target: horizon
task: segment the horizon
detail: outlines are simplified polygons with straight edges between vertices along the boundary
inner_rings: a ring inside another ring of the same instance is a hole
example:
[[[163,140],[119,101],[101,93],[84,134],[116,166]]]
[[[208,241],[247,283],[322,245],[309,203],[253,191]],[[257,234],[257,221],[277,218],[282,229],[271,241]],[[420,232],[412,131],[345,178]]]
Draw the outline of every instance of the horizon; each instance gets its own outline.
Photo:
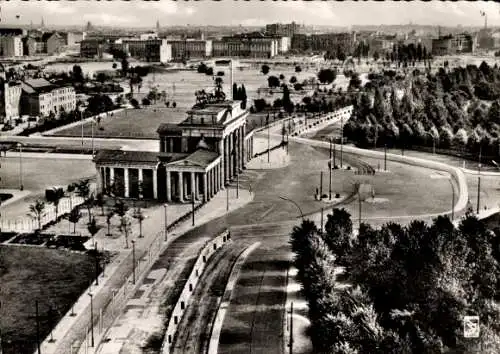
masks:
[[[43,19],[46,27],[85,27],[88,22],[97,27],[111,27],[126,29],[155,28],[157,20],[163,28],[183,26],[248,27],[261,27],[273,23],[288,23],[295,22],[302,25],[322,27],[381,26],[404,26],[483,27],[485,19],[480,12],[485,12],[489,28],[500,26],[500,4],[493,2],[482,3],[464,2],[443,2],[439,1],[423,2],[301,2],[296,1],[278,2],[243,2],[231,1],[217,2],[213,1],[193,2],[157,1],[102,2],[94,1],[47,1],[27,2],[16,0],[0,4],[0,24],[8,26],[20,26],[39,25]],[[67,19],[78,15],[79,23]],[[373,24],[373,18],[377,18],[381,22]]]

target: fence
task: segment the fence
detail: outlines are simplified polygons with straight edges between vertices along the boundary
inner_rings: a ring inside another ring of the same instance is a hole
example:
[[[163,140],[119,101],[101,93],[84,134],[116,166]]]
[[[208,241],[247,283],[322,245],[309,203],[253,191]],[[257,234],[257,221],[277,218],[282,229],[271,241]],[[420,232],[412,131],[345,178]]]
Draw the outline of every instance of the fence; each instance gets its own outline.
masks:
[[[134,277],[133,271],[130,275],[124,277],[123,284],[119,289],[113,289],[105,303],[93,317],[92,328],[89,324],[86,329],[85,338],[81,343],[73,343],[72,348],[80,348],[74,353],[87,354],[96,353],[100,343],[107,332],[107,329],[111,327],[117,317],[121,314],[125,307],[129,298],[141,284],[142,279],[146,276],[150,268],[164,250],[164,240],[165,238],[164,231],[159,231],[155,238],[141,256],[137,257],[135,267],[135,285],[133,281]],[[133,263],[132,258],[132,253],[130,253],[119,266],[123,266],[128,263]],[[94,347],[91,346],[91,339],[94,335]],[[89,317],[89,312],[84,316]],[[87,296],[86,293],[81,296]]]
[[[130,253],[118,263],[114,265],[114,270],[108,268],[107,273],[109,278],[113,277],[114,272],[124,268],[131,270],[117,283],[122,284],[120,288],[114,288],[110,294],[105,294],[104,304],[97,310],[93,316],[92,327],[90,325],[90,313],[89,304],[85,305],[83,317],[72,317],[70,312],[66,313],[64,317],[60,320],[53,332],[57,332],[58,326],[64,331],[76,325],[75,321],[83,321],[89,323],[84,333],[84,339],[76,341],[65,347],[62,343],[58,348],[56,344],[48,342],[50,337],[46,338],[44,342],[44,352],[55,353],[83,353],[88,354],[95,353],[108,329],[122,312],[130,296],[134,293],[136,288],[141,285],[141,281],[162,252],[168,247],[168,243],[164,243],[165,237],[165,231],[163,230],[156,234],[155,238],[151,241],[144,251],[136,256],[135,278],[136,282],[133,285],[133,255]],[[181,223],[193,216],[191,210],[168,225],[166,234],[170,234]],[[89,302],[88,297],[89,289],[85,290],[76,303],[85,302]],[[196,206],[194,210],[195,214],[205,203]],[[93,334],[94,336],[94,347],[91,347],[91,340]],[[105,286],[104,282],[100,282],[101,286]],[[94,309],[100,307],[95,304]],[[172,238],[168,239],[171,243]]]
[[[210,258],[216,252],[220,244],[221,248],[226,242],[230,241],[230,234],[228,230],[226,230],[207,243],[200,253],[187,280],[182,292],[170,316],[161,352],[164,354],[169,354],[173,342],[177,333],[177,327],[186,309],[186,306]]]
[[[13,219],[0,220],[0,230],[6,232],[31,232],[36,229],[38,229],[38,219],[26,216]],[[72,196],[70,197],[61,199],[58,208],[58,216],[68,213],[75,207],[84,203],[84,198],[77,196]],[[42,215],[40,222],[42,227],[53,221],[56,221],[56,213],[55,206],[51,204],[46,204],[45,211]],[[27,214],[30,210],[26,210]]]

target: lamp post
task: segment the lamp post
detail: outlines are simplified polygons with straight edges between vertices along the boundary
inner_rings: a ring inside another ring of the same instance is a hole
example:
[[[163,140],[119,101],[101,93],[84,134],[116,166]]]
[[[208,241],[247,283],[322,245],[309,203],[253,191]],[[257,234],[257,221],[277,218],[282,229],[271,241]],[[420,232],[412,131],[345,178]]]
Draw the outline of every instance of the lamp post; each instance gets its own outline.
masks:
[[[41,354],[40,345],[40,331],[39,312],[39,307],[38,300],[36,300],[35,303],[35,307],[36,325],[36,334],[37,348],[38,354]]]
[[[22,154],[22,145],[23,144],[19,143],[17,145],[19,149],[19,164],[20,172],[19,176],[20,180],[20,189],[22,192],[24,188],[23,185],[23,171]]]
[[[304,215],[299,205],[294,201],[288,198],[282,196],[278,197],[283,200],[288,201],[292,203],[296,206],[300,213],[302,220],[304,220]]]
[[[82,105],[78,105],[78,109],[80,113],[81,123],[81,139],[82,155],[84,152],[84,128],[83,113],[84,109]]]
[[[481,178],[481,174],[480,176],[481,170],[481,164],[482,150],[482,146],[480,146],[479,156],[478,163],[478,175],[477,194],[477,208],[476,212],[477,214],[479,213],[480,205],[480,194]]]
[[[135,240],[132,240],[132,249],[133,267],[132,266],[133,273],[133,277],[132,282],[135,286],[136,281],[135,270]]]
[[[435,136],[433,135],[429,132],[424,132],[427,134],[431,136],[432,137],[433,145],[433,155],[435,155]]]
[[[192,192],[191,202],[192,206],[192,226],[195,226],[195,194],[196,193]]]
[[[91,338],[91,347],[94,347],[94,338],[93,321],[93,295],[90,291],[88,294],[90,297],[91,310],[90,313],[90,320]]]
[[[164,204],[164,223],[165,239],[165,243],[167,240],[168,229],[167,214],[167,204]]]
[[[341,138],[340,155],[340,166],[342,169],[343,165],[343,115],[341,115]]]
[[[97,242],[95,242],[95,272],[96,286],[100,285],[99,284],[98,280],[99,272],[99,260],[97,246]]]
[[[329,200],[333,199],[332,198],[332,166],[331,159],[328,163],[329,173]]]
[[[227,184],[226,187],[226,211],[229,211],[229,184]]]

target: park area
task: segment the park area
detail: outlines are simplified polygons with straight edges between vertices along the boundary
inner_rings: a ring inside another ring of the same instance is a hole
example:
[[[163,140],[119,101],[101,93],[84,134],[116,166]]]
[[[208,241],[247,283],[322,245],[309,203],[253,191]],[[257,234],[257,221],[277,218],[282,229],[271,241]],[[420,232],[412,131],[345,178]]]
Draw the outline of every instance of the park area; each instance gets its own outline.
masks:
[[[1,286],[0,295],[0,323],[2,331],[3,354],[32,354],[36,349],[36,300],[39,307],[40,339],[42,340],[50,334],[50,330],[66,312],[70,311],[72,305],[81,294],[89,285],[95,274],[94,257],[86,254],[48,249],[37,247],[17,247],[0,245],[0,282]]]
[[[171,72],[155,73],[154,78],[151,74],[145,77],[140,92],[134,91],[134,97],[140,102],[145,97],[152,87],[157,87],[159,92],[166,91],[168,102],[176,102],[176,108],[168,107],[162,102],[157,102],[149,106],[142,106],[138,109],[127,109],[102,118],[98,129],[94,126],[94,137],[153,139],[157,138],[156,130],[160,124],[165,123],[177,124],[186,118],[186,113],[195,103],[195,91],[203,89],[210,92],[214,86],[213,77],[193,71],[173,71]],[[279,76],[283,73],[286,83],[294,75],[299,82],[316,76],[316,71],[311,69],[296,74],[293,66],[271,66],[269,74],[265,75],[260,72],[260,67],[236,69],[234,71],[234,82],[239,86],[244,83],[248,98],[248,108],[252,104],[254,99],[263,98],[270,103],[283,95],[277,92],[272,95],[267,94],[258,94],[258,88],[267,87],[267,79],[269,75]],[[49,134],[55,136],[82,136],[81,124]],[[216,72],[222,70],[226,73],[223,78],[223,88],[226,93],[230,92],[229,68],[216,68]],[[92,135],[92,124],[88,121],[84,126],[84,135],[88,137]],[[337,86],[346,86],[347,80],[340,74],[336,82]],[[305,91],[298,95],[294,95],[292,90],[292,100],[300,101]]]

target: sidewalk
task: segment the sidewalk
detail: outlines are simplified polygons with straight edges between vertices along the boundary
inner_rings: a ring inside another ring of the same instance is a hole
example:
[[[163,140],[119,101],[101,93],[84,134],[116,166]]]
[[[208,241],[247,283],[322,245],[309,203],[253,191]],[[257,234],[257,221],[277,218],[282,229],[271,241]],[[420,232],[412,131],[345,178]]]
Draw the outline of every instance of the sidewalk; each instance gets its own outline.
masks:
[[[70,316],[68,312],[53,330],[54,343],[49,343],[48,338],[41,344],[42,352],[46,354],[56,353],[65,354],[70,353],[75,345],[81,346],[88,329],[90,309],[90,297],[85,290],[73,307],[76,316]],[[115,292],[121,289],[123,285],[127,282],[132,270],[132,249],[123,249],[124,245],[123,236],[117,241],[107,246],[111,249],[120,249],[118,255],[111,264],[106,266],[105,275],[101,278],[98,286],[93,285],[88,289],[92,291],[93,305],[94,325],[98,325],[100,321],[96,321],[100,310],[105,309],[114,298]],[[163,252],[175,238],[191,228],[191,218],[182,223],[168,235],[168,242],[160,242],[164,239],[162,232],[164,225],[164,206],[157,206],[146,212],[149,217],[143,221],[143,238],[137,238],[139,225],[134,220],[129,241],[135,238],[135,250],[136,260],[146,259],[149,254],[151,262],[151,253],[152,249]],[[226,191],[222,191],[199,210],[195,219],[197,226],[226,213]],[[253,194],[241,191],[239,200],[230,199],[229,205],[231,210],[241,207],[253,199]],[[174,212],[174,206],[169,206],[169,223],[174,221],[175,215],[180,215],[181,211]],[[101,234],[96,237],[98,249],[103,249],[105,239]],[[235,190],[230,189],[231,194],[235,194]],[[158,247],[154,245],[159,241]]]
[[[139,284],[134,296],[127,301],[123,312],[109,329],[104,328],[104,336],[110,339],[98,347],[96,352],[106,354],[119,353],[123,350],[130,353],[139,352],[148,337],[163,330],[164,317],[161,307],[164,300],[162,296],[175,281],[171,273],[178,273],[182,267],[183,261],[177,262],[170,270],[166,266],[159,268],[147,270],[143,282]],[[200,225],[226,214],[226,191],[221,191],[206,205],[201,208],[195,220],[196,226]],[[253,201],[253,195],[246,190],[239,190],[239,199],[236,199],[236,189],[229,188],[230,201],[229,206],[229,213]],[[183,254],[183,260],[189,259],[189,254],[195,255],[198,251],[212,235],[207,235],[190,243]],[[170,241],[192,228],[190,219],[185,222],[172,234]],[[79,353],[85,353],[83,345]],[[159,256],[164,257],[165,252]]]

